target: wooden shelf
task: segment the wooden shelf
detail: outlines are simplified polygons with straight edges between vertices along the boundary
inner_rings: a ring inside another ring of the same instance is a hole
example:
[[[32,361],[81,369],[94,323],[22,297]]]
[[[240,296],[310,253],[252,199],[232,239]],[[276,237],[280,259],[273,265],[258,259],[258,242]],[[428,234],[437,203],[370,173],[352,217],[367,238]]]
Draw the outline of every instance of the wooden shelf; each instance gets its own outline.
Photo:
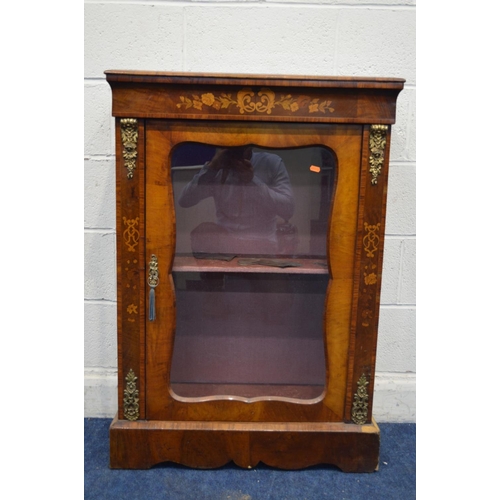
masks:
[[[304,403],[316,400],[321,397],[324,391],[324,386],[318,385],[281,385],[271,384],[267,385],[257,384],[218,384],[202,383],[198,384],[192,383],[172,383],[171,387],[175,395],[178,400],[219,400],[223,399],[248,401],[253,400],[284,400],[286,399]]]
[[[294,258],[263,258],[235,257],[229,261],[214,259],[200,259],[190,256],[175,256],[173,267],[173,272],[214,272],[237,273],[268,273],[291,274],[309,274],[328,275],[328,270],[326,259]],[[291,264],[286,267],[281,267],[287,263]]]

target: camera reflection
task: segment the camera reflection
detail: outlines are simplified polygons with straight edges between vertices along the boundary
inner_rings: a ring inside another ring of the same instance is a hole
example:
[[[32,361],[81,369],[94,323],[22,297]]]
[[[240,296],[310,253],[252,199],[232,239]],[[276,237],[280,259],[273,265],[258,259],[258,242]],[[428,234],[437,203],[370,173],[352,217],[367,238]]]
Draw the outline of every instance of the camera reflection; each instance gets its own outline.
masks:
[[[236,254],[274,255],[286,252],[293,253],[293,245],[283,245],[284,238],[278,237],[297,234],[295,228],[288,222],[294,212],[295,203],[290,178],[282,158],[276,154],[265,152],[254,152],[251,146],[232,148],[220,148],[183,189],[178,200],[179,205],[184,208],[193,207],[206,198],[214,198],[216,222],[201,222],[191,233],[191,240],[193,255],[200,257],[222,254]],[[278,229],[278,217],[284,221]]]

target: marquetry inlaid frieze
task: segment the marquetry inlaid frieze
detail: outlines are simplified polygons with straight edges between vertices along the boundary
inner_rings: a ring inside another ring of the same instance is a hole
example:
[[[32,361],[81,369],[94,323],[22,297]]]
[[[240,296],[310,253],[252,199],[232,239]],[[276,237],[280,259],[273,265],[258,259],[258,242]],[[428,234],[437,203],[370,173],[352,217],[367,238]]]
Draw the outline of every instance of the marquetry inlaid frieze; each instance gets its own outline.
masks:
[[[176,106],[179,110],[189,110],[193,112],[222,111],[235,112],[241,114],[265,114],[270,115],[274,113],[282,114],[284,112],[291,114],[297,113],[318,114],[332,114],[335,110],[331,100],[316,98],[305,95],[293,95],[289,93],[277,93],[269,88],[254,89],[247,87],[235,92],[209,92],[191,93],[180,96]]]

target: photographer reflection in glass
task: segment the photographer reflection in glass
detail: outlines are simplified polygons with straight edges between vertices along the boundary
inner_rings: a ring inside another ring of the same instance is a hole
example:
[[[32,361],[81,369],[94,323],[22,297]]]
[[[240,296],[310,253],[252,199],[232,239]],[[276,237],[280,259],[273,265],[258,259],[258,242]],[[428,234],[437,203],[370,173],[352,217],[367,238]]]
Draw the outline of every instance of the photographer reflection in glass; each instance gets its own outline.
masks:
[[[251,146],[219,149],[211,160],[204,165],[201,170],[184,188],[179,199],[179,205],[185,208],[192,207],[207,197],[213,197],[216,211],[216,222],[204,222],[191,232],[191,242],[194,255],[217,254],[275,255],[278,249],[277,220],[278,216],[287,221],[292,217],[294,210],[294,200],[289,176],[283,161],[278,155],[265,152],[254,152]]]

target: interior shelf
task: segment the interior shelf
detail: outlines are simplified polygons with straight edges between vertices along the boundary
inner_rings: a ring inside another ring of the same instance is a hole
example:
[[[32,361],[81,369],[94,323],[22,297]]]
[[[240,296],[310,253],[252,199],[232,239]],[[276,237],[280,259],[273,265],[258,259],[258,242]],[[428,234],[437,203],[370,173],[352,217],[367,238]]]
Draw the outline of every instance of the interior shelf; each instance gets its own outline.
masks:
[[[192,256],[181,256],[177,255],[174,259],[173,268],[173,272],[214,272],[237,273],[268,273],[291,274],[307,274],[328,275],[328,269],[326,259],[315,258],[278,258],[256,257],[246,257],[236,256],[230,260],[203,258],[196,258]]]
[[[301,401],[313,400],[321,396],[324,391],[324,385],[297,385],[285,384],[281,385],[243,384],[218,384],[202,383],[198,384],[176,383],[172,383],[171,387],[177,398],[181,400],[194,398],[199,400],[218,399],[263,399],[284,398]]]

